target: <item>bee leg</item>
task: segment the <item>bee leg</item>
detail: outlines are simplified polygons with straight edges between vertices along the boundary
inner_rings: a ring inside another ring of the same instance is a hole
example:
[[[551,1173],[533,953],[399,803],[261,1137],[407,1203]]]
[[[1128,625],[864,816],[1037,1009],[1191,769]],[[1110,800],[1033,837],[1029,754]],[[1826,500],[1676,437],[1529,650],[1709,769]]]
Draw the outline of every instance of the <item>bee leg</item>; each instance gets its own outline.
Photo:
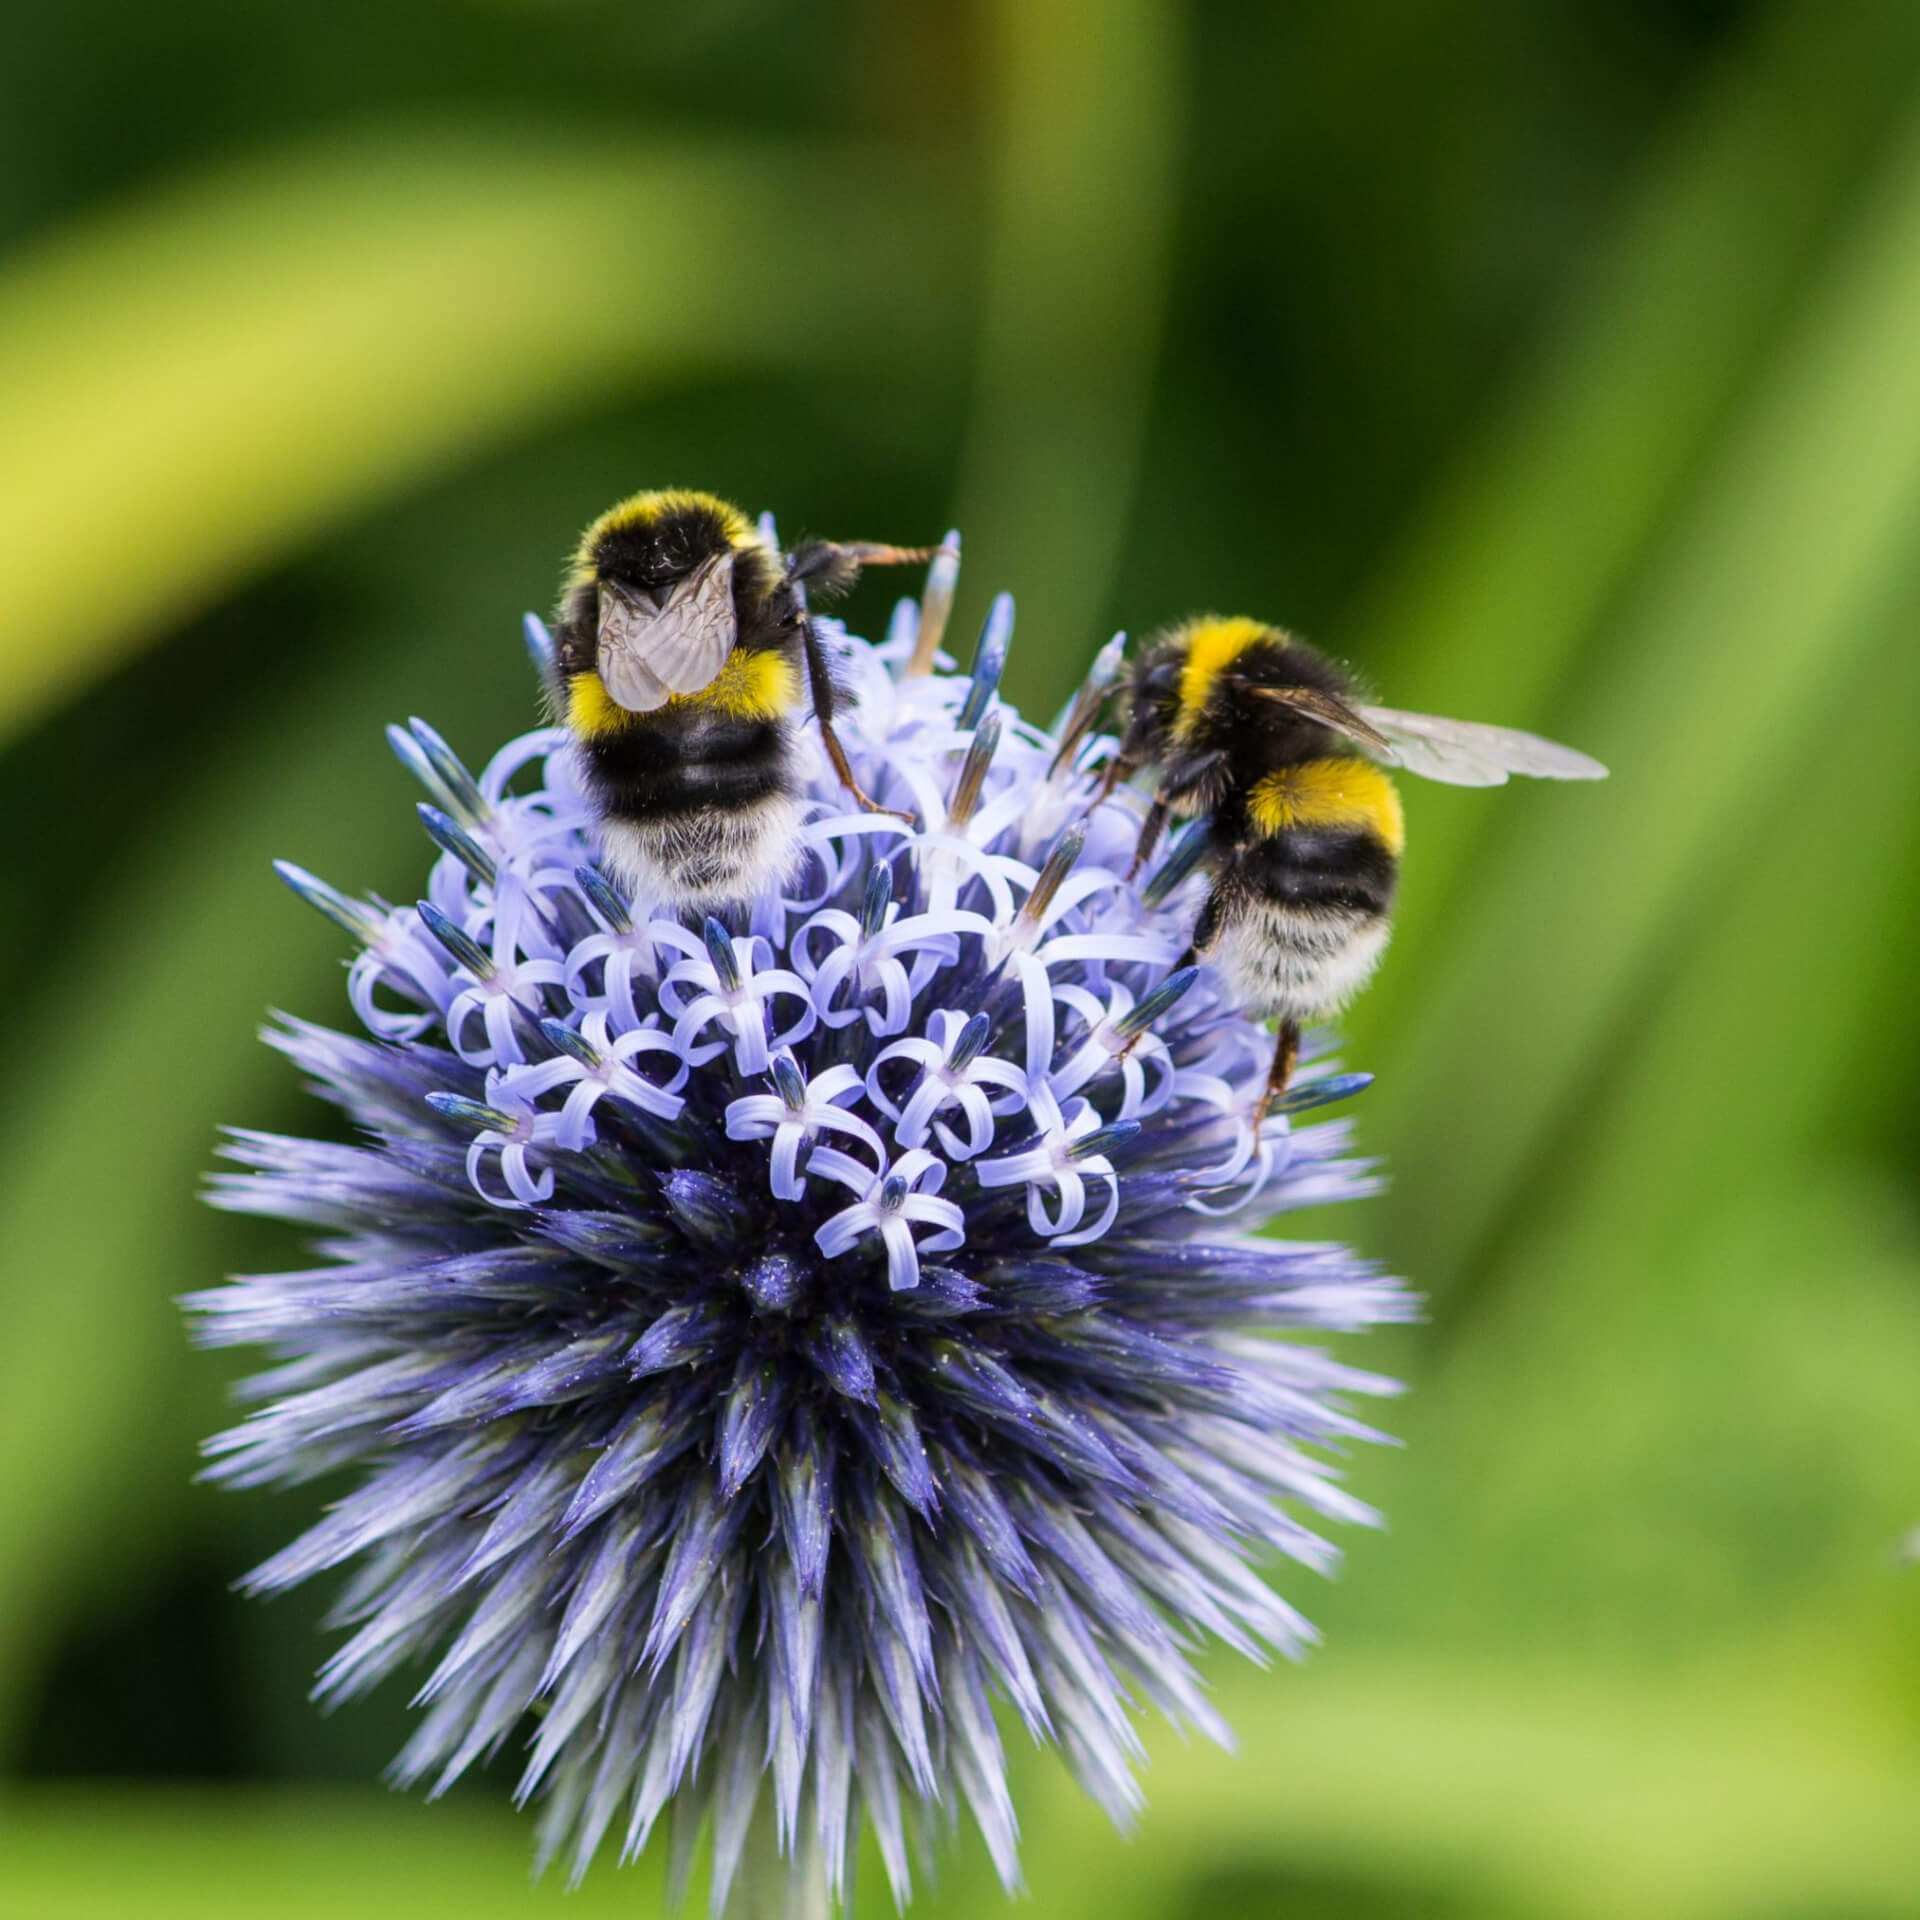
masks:
[[[1176,969],[1196,964],[1207,956],[1217,940],[1224,911],[1220,887],[1216,885],[1209,894],[1196,921],[1189,946],[1176,963]]]
[[[1169,810],[1164,798],[1156,798],[1145,817],[1134,855],[1126,877],[1130,881],[1136,878],[1145,862],[1151,857],[1165,828]]]
[[[1137,771],[1138,763],[1117,753],[1103,771],[1100,784],[1081,819],[1088,820],[1109,797],[1117,786]]]
[[[910,820],[912,816],[881,805],[861,788],[854,776],[851,764],[832,724],[836,694],[826,660],[811,622],[804,619],[800,622],[814,712],[830,762],[837,777],[863,810]]]
[[[1275,1050],[1266,1085],[1251,1117],[1256,1138],[1273,1103],[1284,1095],[1298,1061],[1302,1034],[1299,1023],[1290,1018],[1281,1020]]]
[[[798,547],[788,559],[786,578],[788,583],[832,597],[851,588],[864,567],[872,565],[906,565],[929,562],[939,553],[953,550],[939,546],[906,548],[883,543],[813,541]]]

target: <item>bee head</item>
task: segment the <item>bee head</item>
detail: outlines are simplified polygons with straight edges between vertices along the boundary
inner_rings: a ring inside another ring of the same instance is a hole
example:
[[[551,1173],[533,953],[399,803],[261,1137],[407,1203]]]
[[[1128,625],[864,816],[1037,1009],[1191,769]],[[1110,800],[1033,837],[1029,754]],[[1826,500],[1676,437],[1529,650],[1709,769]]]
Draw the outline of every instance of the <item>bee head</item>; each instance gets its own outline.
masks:
[[[585,574],[595,584],[609,585],[661,606],[677,588],[719,555],[758,544],[753,526],[739,510],[710,495],[678,490],[638,494],[601,516],[584,537],[576,564],[576,577]]]

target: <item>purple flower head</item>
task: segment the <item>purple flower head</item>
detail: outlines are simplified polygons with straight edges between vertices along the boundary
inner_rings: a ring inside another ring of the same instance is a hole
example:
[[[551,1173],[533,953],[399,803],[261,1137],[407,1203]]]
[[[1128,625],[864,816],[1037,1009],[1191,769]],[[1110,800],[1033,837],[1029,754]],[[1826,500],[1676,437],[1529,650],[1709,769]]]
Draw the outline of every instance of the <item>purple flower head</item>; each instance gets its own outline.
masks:
[[[971,676],[906,674],[920,610],[905,602],[881,647],[824,629],[852,699],[839,725],[863,787],[913,819],[856,810],[817,755],[786,890],[709,917],[626,896],[597,866],[597,823],[560,730],[513,741],[476,778],[424,722],[394,732],[439,855],[417,906],[353,900],[291,866],[282,875],[359,943],[348,988],[364,1037],[283,1019],[267,1036],[359,1130],[357,1145],[234,1132],[215,1202],[316,1228],[318,1266],[233,1281],[189,1301],[199,1339],[270,1350],[243,1423],[210,1443],[212,1479],[239,1486],[350,1477],[324,1519],[249,1577],[263,1594],[351,1564],[318,1694],[334,1702],[415,1665],[422,1719],[393,1771],[438,1790],[510,1740],[526,1746],[519,1798],[540,1801],[540,1849],[580,1874],[603,1845],[633,1856],[665,1817],[680,1871],[710,1820],[715,1908],[725,1904],[757,1806],[801,1885],[838,1897],[863,1819],[904,1901],[911,1853],[964,1804],[1010,1887],[1019,1871],[1000,1725],[1053,1742],[1117,1821],[1137,1810],[1138,1704],[1225,1738],[1191,1661],[1201,1640],[1296,1654],[1313,1630],[1261,1577],[1276,1557],[1327,1567],[1318,1521],[1370,1521],[1323,1456],[1367,1431],[1340,1403],[1392,1385],[1327,1358],[1316,1339],[1407,1315],[1408,1295],[1336,1246],[1254,1238],[1274,1214],[1366,1190],[1342,1125],[1296,1117],[1360,1082],[1312,1077],[1253,1135],[1271,1042],[1206,968],[1175,971],[1204,884],[1177,863],[1128,882],[1142,807],[1124,790],[1088,814],[1102,739],[1066,754],[996,696],[1013,610],[1002,597]]]

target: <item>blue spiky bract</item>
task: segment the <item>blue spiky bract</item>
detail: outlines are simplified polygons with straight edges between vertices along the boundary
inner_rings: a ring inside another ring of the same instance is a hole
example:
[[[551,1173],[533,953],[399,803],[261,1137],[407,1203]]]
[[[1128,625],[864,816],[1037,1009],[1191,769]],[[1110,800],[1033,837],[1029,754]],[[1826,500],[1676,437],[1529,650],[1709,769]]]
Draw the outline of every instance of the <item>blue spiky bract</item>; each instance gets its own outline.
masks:
[[[634,1855],[664,1818],[680,1870],[710,1832],[715,1906],[725,1903],[757,1805],[801,1882],[839,1894],[864,1819],[900,1899],[933,1817],[968,1806],[1006,1883],[1018,1876],[1002,1731],[1057,1743],[1085,1787],[1123,1823],[1138,1808],[1136,1703],[1225,1738],[1189,1656],[1209,1636],[1250,1655],[1301,1650],[1312,1630],[1259,1573],[1275,1557],[1326,1567],[1319,1520],[1369,1521],[1324,1457],[1367,1431],[1342,1403],[1391,1384],[1335,1363],[1315,1340],[1407,1314],[1408,1296],[1336,1246],[1252,1238],[1269,1216],[1364,1190],[1340,1123],[1248,1125],[1271,1043],[1206,970],[1174,972],[1204,881],[1127,882],[1141,808],[1125,791],[1088,812],[1100,742],[1066,753],[997,699],[1001,631],[974,676],[904,674],[918,611],[907,601],[879,648],[823,627],[852,700],[840,726],[866,790],[914,819],[857,810],[820,765],[787,891],[708,918],[630,899],[596,867],[596,824],[562,733],[531,733],[474,777],[423,722],[393,736],[430,796],[421,818],[441,851],[421,903],[398,909],[344,895],[290,866],[282,874],[359,942],[348,987],[364,1036],[283,1019],[267,1036],[360,1131],[352,1146],[236,1131],[216,1202],[319,1230],[315,1268],[238,1279],[188,1302],[199,1339],[268,1348],[244,1422],[211,1443],[211,1478],[237,1487],[347,1476],[326,1517],[249,1577],[263,1594],[351,1564],[318,1694],[334,1702],[413,1665],[424,1715],[394,1772],[440,1789],[512,1739],[528,1748],[518,1793],[540,1803],[540,1850],[579,1873],[604,1845]],[[1294,1111],[1354,1089],[1346,1077],[1307,1082]]]

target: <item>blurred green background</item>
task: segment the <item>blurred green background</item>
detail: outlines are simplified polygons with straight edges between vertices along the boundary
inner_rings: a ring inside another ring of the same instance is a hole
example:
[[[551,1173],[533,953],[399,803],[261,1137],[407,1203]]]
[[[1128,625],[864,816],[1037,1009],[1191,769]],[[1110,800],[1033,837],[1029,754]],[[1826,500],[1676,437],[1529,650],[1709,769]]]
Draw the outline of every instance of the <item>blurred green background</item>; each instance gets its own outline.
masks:
[[[323,1720],[305,1704],[323,1594],[243,1605],[227,1583],[304,1521],[298,1498],[214,1496],[189,1482],[233,1369],[186,1349],[171,1299],[223,1269],[289,1262],[293,1236],[204,1213],[193,1198],[219,1120],[306,1129],[319,1117],[252,1035],[267,1004],[345,1020],[337,938],[271,881],[269,856],[409,898],[428,859],[380,723],[419,711],[475,756],[533,718],[516,626],[591,513],[637,485],[695,483],[779,512],[785,529],[918,541],[964,527],[961,649],[998,586],[1020,595],[1012,696],[1049,712],[1104,635],[1204,606],[1283,619],[1359,663],[1394,703],[1545,729],[1611,762],[1603,789],[1412,790],[1402,932],[1346,1051],[1382,1077],[1358,1111],[1392,1193],[1311,1226],[1358,1239],[1429,1293],[1429,1323],[1347,1348],[1414,1387],[1354,1480],[1391,1518],[1307,1604],[1329,1642],[1302,1671],[1210,1665],[1244,1745],[1234,1760],[1156,1736],[1146,1824],[1121,1843],[1046,1760],[1021,1762],[1034,1911],[1121,1917],[1671,1915],[1817,1920],[1920,1913],[1920,1573],[1899,1550],[1920,1515],[1920,1255],[1913,1194],[1920,615],[1920,10],[1909,0],[1192,0],[825,1],[634,9],[602,0],[340,0],[330,8],[71,0],[12,13],[0,97],[0,948],[13,1043],[0,1146],[0,1909],[21,1915],[506,1914],[558,1906],[505,1799],[510,1765],[432,1808],[374,1784],[406,1717],[400,1694]],[[1000,1913],[983,1857],[964,1839],[920,1912]],[[653,1912],[658,1871],[597,1871],[568,1912]],[[893,583],[877,581],[850,610],[875,632]]]

